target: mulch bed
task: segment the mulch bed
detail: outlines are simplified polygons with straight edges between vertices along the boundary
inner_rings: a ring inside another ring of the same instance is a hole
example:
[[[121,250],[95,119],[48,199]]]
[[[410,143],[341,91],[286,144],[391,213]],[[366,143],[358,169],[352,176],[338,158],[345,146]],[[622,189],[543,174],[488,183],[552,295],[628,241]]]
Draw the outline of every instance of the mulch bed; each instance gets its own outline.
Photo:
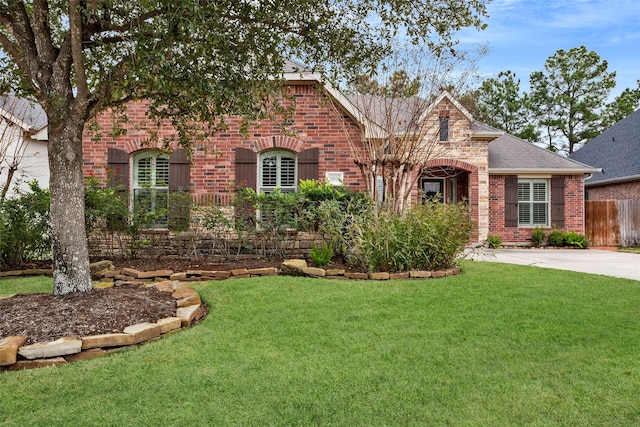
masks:
[[[148,288],[136,286],[123,286],[96,290],[86,293],[78,293],[62,296],[54,296],[50,294],[40,294],[20,295],[0,300],[0,338],[19,335],[28,337],[27,344],[52,341],[67,336],[79,337],[117,332],[122,332],[124,328],[138,323],[153,322],[166,317],[174,316],[176,312],[175,300],[170,293],[158,291],[154,288]],[[118,268],[134,268],[141,271],[168,269],[178,272],[190,270],[208,270],[229,271],[234,269],[247,268],[280,267],[284,259],[260,259],[242,258],[237,260],[219,261],[165,257],[153,259],[124,259],[112,260]],[[19,268],[51,268],[51,262],[34,262]],[[344,265],[336,257],[331,267],[356,271]]]
[[[160,292],[153,287],[129,286],[121,286],[59,296],[44,294],[17,295],[7,299],[0,300],[0,338],[11,336],[28,336],[26,344],[52,341],[64,337],[82,337],[123,331],[125,327],[144,322],[155,322],[163,318],[176,316],[176,303],[170,292]]]

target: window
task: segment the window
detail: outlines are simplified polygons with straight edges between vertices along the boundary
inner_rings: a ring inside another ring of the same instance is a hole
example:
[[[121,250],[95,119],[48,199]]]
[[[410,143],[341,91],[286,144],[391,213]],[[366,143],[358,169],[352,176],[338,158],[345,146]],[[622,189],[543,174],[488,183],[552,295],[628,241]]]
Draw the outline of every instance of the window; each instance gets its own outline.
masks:
[[[449,119],[450,115],[449,111],[441,111],[439,115],[439,142],[445,142],[449,140]]]
[[[169,160],[168,156],[152,151],[147,151],[135,156],[133,164],[132,199],[134,212],[143,213],[156,213],[149,220],[149,224],[143,224],[143,226],[150,227],[167,227],[167,221],[168,200],[169,188]]]
[[[421,183],[421,188],[423,196],[424,201],[444,201],[444,179],[423,179]]]
[[[284,192],[294,192],[296,189],[296,159],[294,153],[286,151],[269,151],[264,153],[260,156],[258,177],[259,175],[259,188],[260,192],[270,192],[277,188]]]
[[[517,188],[518,206],[518,226],[549,226],[549,181],[546,179],[519,179]]]

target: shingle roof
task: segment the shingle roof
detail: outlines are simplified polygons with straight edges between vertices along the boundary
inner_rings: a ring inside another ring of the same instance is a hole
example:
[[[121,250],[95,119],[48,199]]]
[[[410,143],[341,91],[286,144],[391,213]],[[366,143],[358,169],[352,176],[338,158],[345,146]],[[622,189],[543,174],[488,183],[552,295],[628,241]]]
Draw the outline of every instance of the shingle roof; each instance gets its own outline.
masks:
[[[416,121],[419,119],[422,113],[428,106],[427,101],[421,98],[416,97],[408,98],[395,98],[362,94],[347,95],[348,100],[365,116],[374,123],[384,128],[389,128],[393,127],[393,132],[409,132],[418,130]]]
[[[284,60],[284,64],[283,69],[284,73],[308,73],[312,71],[309,67],[302,63],[298,61],[293,59],[288,58]]]
[[[524,172],[537,173],[552,172],[557,173],[561,171],[569,173],[593,173],[596,169],[574,160],[563,157],[526,141],[509,134],[504,134],[489,143],[488,149],[489,153],[489,173],[505,173]],[[490,127],[480,123],[475,124],[479,127]]]
[[[602,184],[611,181],[619,181],[632,176],[637,179],[640,175],[640,110],[637,110],[605,131],[569,156],[573,159],[602,169],[602,172],[595,173],[591,179],[585,181],[585,185]]]
[[[47,126],[47,115],[38,103],[22,98],[16,97],[14,94],[8,93],[0,96],[0,109],[3,113],[2,115],[13,121],[15,121],[22,127],[29,131],[37,131]]]

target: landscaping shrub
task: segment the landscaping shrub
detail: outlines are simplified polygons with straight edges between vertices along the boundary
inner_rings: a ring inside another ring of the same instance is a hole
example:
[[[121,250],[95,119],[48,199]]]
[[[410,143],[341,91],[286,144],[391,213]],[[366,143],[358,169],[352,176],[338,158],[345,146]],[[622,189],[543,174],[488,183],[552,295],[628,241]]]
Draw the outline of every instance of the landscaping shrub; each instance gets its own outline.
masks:
[[[323,243],[320,249],[314,245],[309,255],[314,263],[319,266],[326,266],[330,263],[333,256],[333,251],[331,243],[323,242]]]
[[[344,261],[352,264],[363,265],[362,258],[358,252],[358,241],[363,232],[365,225],[371,221],[373,214],[373,203],[370,197],[364,193],[355,193],[347,199],[339,200],[334,199],[322,201],[318,206],[319,224],[319,230],[327,242],[331,244],[334,252],[342,257]]]
[[[191,221],[192,197],[188,192],[182,191],[169,192],[168,199],[167,228],[172,231],[181,232],[189,230]]]
[[[211,254],[215,254],[217,252],[226,260],[230,255],[230,248],[228,244],[228,231],[233,228],[233,222],[220,207],[214,206],[210,206],[202,209],[200,218],[200,222],[205,229],[211,232],[212,236],[212,243]]]
[[[298,219],[298,229],[301,231],[315,232],[320,230],[321,213],[320,208],[321,203],[325,201],[333,200],[337,201],[341,209],[345,210],[352,200],[362,198],[362,193],[357,193],[344,186],[335,186],[327,181],[311,180],[302,180],[299,185],[298,192],[303,197],[303,208]]]
[[[5,199],[0,206],[0,265],[18,266],[27,260],[40,259],[50,256],[51,246],[49,222],[49,205],[50,195],[49,190],[40,188],[36,180],[29,184],[30,192],[16,192],[15,197]]]
[[[531,236],[532,243],[534,247],[541,247],[543,244],[546,237],[546,233],[544,229],[541,227],[535,227],[532,232],[532,238]]]
[[[567,246],[584,249],[588,247],[589,243],[585,236],[575,231],[565,232],[558,229],[553,229],[549,234],[549,245],[560,247]]]
[[[87,232],[94,231],[102,231],[111,234],[126,230],[129,215],[129,211],[127,199],[127,194],[124,189],[116,188],[104,188],[100,187],[99,182],[95,177],[89,177],[85,179],[85,224]]]
[[[500,236],[494,235],[488,235],[487,238],[487,245],[491,248],[500,248],[502,244],[502,240],[501,240]]]
[[[589,245],[589,243],[585,236],[581,234],[574,231],[566,233],[564,237],[564,241],[565,245],[573,247],[582,249],[586,249]]]
[[[373,219],[363,224],[362,234],[357,241],[357,252],[364,267],[371,272],[383,271],[392,272],[415,270],[438,270],[450,268],[457,264],[459,255],[469,240],[472,229],[472,223],[466,206],[461,204],[446,204],[434,202],[428,202],[413,207],[403,214],[398,214],[386,209],[381,209]]]
[[[548,239],[550,245],[553,246],[560,247],[564,246],[564,233],[562,230],[558,229],[553,229],[553,230],[549,232]]]
[[[282,244],[291,234],[297,230],[298,220],[303,208],[304,200],[299,193],[283,192],[277,189],[269,193],[258,193],[250,188],[242,187],[237,189],[234,201],[234,207],[236,214],[234,226],[240,242],[238,252],[243,247],[248,249],[254,248],[257,255],[270,257],[275,256],[284,256]]]

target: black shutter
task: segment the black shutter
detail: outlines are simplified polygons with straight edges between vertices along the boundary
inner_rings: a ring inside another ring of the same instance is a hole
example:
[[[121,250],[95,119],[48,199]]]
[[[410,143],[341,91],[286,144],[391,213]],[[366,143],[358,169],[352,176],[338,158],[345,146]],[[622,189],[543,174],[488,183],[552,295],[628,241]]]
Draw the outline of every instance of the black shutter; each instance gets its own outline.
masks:
[[[560,176],[556,176],[551,178],[551,226],[557,228],[564,229],[565,211],[565,203],[564,188],[565,190],[564,178]]]
[[[235,152],[236,154],[235,163],[235,180],[237,185],[241,184],[253,189],[257,189],[257,154],[252,150],[241,148],[236,148]]]
[[[505,227],[518,227],[518,180],[516,176],[509,176],[505,178]]]
[[[190,179],[190,162],[184,149],[178,149],[173,151],[169,158],[169,191],[189,191]]]
[[[109,177],[107,183],[108,186],[112,188],[119,188],[128,192],[129,186],[129,154],[125,151],[114,148],[108,148],[107,159],[107,165],[109,169]]]
[[[299,180],[317,180],[319,172],[319,148],[311,148],[306,150],[301,151],[297,156],[298,164],[298,174]]]

